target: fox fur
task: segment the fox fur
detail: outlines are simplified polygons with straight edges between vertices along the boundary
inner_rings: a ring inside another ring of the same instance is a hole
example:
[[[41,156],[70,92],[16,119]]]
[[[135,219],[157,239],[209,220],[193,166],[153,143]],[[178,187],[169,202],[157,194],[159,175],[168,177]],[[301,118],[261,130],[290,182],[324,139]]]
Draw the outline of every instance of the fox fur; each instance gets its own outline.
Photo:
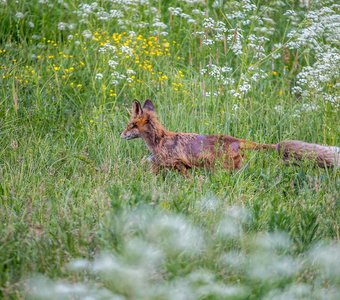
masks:
[[[242,161],[242,150],[247,149],[253,149],[255,150],[276,148],[276,145],[259,144],[245,140],[225,135],[203,135],[192,133],[173,132],[165,129],[158,119],[153,104],[151,100],[146,100],[142,108],[139,101],[135,100],[132,106],[131,119],[126,128],[121,135],[122,138],[127,139],[142,138],[145,142],[152,154],[151,161],[154,170],[157,171],[160,167],[176,169],[185,174],[188,168],[199,167],[213,168],[217,159],[222,160],[224,168],[232,170],[240,169]]]

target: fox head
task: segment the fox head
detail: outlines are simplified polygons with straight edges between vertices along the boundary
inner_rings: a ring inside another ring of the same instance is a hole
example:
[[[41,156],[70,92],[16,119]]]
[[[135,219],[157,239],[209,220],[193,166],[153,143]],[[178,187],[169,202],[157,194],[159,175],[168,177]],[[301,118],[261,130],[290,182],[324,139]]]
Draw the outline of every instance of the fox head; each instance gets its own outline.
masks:
[[[141,134],[150,130],[150,122],[152,118],[155,118],[155,112],[153,104],[151,100],[147,99],[142,107],[139,101],[134,100],[132,106],[131,117],[126,129],[122,132],[121,137],[128,140],[141,137]]]

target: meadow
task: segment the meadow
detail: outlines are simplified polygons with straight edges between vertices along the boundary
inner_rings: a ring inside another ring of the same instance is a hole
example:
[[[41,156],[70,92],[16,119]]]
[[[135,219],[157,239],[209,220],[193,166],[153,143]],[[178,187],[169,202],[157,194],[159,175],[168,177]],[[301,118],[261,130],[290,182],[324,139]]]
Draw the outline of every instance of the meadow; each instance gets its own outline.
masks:
[[[338,168],[318,168],[308,161],[288,165],[273,151],[247,152],[244,166],[236,172],[228,172],[218,165],[213,172],[201,169],[191,170],[189,179],[174,171],[152,173],[146,159],[149,151],[141,139],[130,141],[122,140],[119,135],[126,128],[133,99],[152,99],[160,119],[166,128],[176,131],[226,134],[262,143],[277,143],[288,138],[321,144],[340,146],[339,39],[340,7],[336,1],[290,1],[134,0],[57,0],[0,0],[0,299],[304,299],[340,299],[340,181]]]

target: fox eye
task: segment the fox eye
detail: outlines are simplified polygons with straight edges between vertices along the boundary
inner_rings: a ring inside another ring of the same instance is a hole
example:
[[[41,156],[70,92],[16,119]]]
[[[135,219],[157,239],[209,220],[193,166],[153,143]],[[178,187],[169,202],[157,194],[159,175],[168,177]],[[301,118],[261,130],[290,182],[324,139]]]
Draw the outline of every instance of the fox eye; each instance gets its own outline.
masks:
[[[132,123],[131,126],[131,128],[136,128],[137,126],[137,124],[136,123]]]

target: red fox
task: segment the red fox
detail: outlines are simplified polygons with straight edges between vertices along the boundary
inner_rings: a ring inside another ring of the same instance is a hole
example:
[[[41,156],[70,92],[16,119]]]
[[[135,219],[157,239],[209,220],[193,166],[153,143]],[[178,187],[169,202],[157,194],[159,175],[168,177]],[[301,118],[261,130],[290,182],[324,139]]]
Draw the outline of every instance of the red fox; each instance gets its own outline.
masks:
[[[164,128],[158,120],[152,101],[147,99],[142,107],[139,101],[134,100],[132,106],[131,118],[126,128],[121,135],[121,137],[128,140],[136,138],[142,138],[151,152],[152,153],[151,160],[153,170],[157,171],[161,168],[169,168],[178,170],[186,176],[188,168],[199,167],[213,168],[217,159],[222,160],[224,168],[232,170],[240,169],[242,160],[242,150],[250,149],[254,150],[269,149],[275,149],[284,156],[286,160],[293,158],[300,161],[305,155],[309,159],[315,158],[320,165],[332,166],[340,162],[340,154],[339,148],[323,146],[297,141],[284,141],[278,144],[260,144],[242,139],[224,135],[212,134],[214,135],[203,135],[192,133],[172,132]]]

